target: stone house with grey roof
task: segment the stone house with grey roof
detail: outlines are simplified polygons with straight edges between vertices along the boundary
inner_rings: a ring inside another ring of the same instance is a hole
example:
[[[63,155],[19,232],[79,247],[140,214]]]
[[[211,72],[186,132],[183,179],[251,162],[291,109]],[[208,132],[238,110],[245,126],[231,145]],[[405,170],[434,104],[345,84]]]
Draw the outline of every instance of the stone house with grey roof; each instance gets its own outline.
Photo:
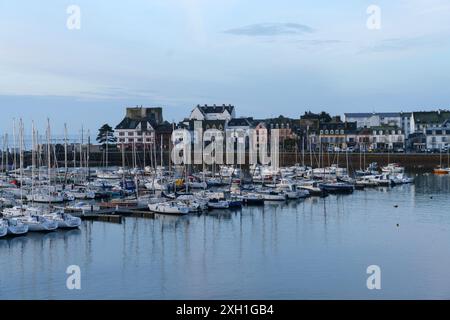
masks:
[[[117,139],[118,148],[130,149],[134,147],[138,150],[154,145],[158,148],[160,148],[161,141],[163,141],[163,148],[167,149],[170,148],[170,136],[173,129],[173,125],[163,120],[162,108],[146,108],[142,107],[132,107],[126,109],[126,114],[122,121],[115,127],[115,135]]]

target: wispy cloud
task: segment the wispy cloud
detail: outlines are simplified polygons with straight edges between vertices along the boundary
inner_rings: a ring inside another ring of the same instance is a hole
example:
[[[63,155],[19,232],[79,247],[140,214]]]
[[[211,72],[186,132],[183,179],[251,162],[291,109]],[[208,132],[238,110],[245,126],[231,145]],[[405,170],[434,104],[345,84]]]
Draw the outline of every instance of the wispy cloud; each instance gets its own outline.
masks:
[[[324,46],[335,45],[340,44],[348,42],[346,41],[331,39],[313,39],[311,40],[298,40],[294,42],[298,44],[301,46]]]
[[[434,37],[428,36],[418,36],[420,37],[402,38],[391,38],[382,40],[374,44],[364,47],[360,52],[372,52],[377,53],[377,52],[400,51],[405,51],[422,47],[424,48],[429,47],[436,47],[442,45],[442,41]]]
[[[224,31],[225,33],[235,35],[251,36],[255,37],[262,36],[270,36],[291,35],[295,35],[309,33],[313,33],[314,29],[309,26],[301,24],[295,23],[259,23],[231,29]]]

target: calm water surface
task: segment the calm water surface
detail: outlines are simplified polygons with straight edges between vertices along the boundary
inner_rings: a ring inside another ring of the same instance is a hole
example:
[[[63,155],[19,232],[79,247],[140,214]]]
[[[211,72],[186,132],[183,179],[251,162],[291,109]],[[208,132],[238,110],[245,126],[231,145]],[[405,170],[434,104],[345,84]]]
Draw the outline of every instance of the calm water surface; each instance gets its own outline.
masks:
[[[450,177],[417,176],[415,185],[359,191],[347,196],[333,196],[323,199],[308,199],[304,201],[245,208],[239,211],[184,217],[157,216],[153,219],[126,218],[122,224],[95,222],[84,222],[81,230],[65,231],[48,234],[31,234],[26,237],[0,241],[0,299],[432,299],[450,299]],[[369,265],[379,265],[382,270],[382,291],[369,291],[366,286],[366,270]],[[66,289],[66,268],[70,265],[79,265],[82,273],[82,288],[79,292]]]

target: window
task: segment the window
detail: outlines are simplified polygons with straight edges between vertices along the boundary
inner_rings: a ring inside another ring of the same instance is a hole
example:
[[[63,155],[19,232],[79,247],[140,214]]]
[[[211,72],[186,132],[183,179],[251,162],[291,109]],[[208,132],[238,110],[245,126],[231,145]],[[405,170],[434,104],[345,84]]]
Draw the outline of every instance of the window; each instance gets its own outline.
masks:
[[[123,138],[119,139],[119,142],[125,142],[125,140],[126,139]]]
[[[128,136],[134,136],[134,132],[128,132]]]
[[[142,134],[142,131],[138,131],[137,134],[138,136],[142,136],[143,132]]]
[[[344,133],[344,130],[342,128],[340,131],[341,135],[345,134]]]
[[[327,130],[325,130],[325,134],[329,134],[329,131]]]
[[[137,139],[138,142],[142,142],[143,140],[144,139],[141,138]]]
[[[320,134],[322,135],[323,134],[323,130],[320,130]]]
[[[125,136],[125,133],[124,132],[120,132],[119,135],[120,136]]]
[[[330,134],[334,134],[334,131],[332,130],[330,130]]]

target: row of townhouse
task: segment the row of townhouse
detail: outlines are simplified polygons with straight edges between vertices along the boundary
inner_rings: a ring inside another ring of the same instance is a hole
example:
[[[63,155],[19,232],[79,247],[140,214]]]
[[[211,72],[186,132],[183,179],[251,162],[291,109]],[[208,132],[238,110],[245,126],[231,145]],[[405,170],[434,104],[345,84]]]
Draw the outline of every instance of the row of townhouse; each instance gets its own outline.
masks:
[[[450,111],[440,109],[435,111],[404,112],[392,113],[345,113],[345,121],[356,122],[358,128],[374,128],[382,126],[388,126],[400,128],[404,135],[405,147],[412,151],[421,151],[428,150],[435,151],[448,149],[450,142],[450,132],[449,127],[450,115]],[[394,140],[401,137],[392,137]]]
[[[194,127],[195,121],[200,121],[203,130],[213,129],[235,131],[243,131],[267,129],[270,133],[270,129],[279,129],[280,142],[286,148],[317,150],[321,148],[345,150],[349,148],[356,150],[402,150],[407,149],[418,150],[447,148],[450,141],[450,111],[442,111],[383,113],[345,113],[342,121],[340,116],[331,117],[327,112],[318,113],[306,112],[297,119],[280,116],[275,118],[261,119],[250,117],[236,117],[236,107],[231,105],[197,105],[191,112],[189,117],[176,124],[163,121],[162,108],[149,108],[139,107],[127,108],[125,117],[116,127],[115,133],[119,147],[141,149],[148,145],[155,145],[159,148],[170,149],[171,132],[176,128],[184,128],[189,130],[196,140]]]

